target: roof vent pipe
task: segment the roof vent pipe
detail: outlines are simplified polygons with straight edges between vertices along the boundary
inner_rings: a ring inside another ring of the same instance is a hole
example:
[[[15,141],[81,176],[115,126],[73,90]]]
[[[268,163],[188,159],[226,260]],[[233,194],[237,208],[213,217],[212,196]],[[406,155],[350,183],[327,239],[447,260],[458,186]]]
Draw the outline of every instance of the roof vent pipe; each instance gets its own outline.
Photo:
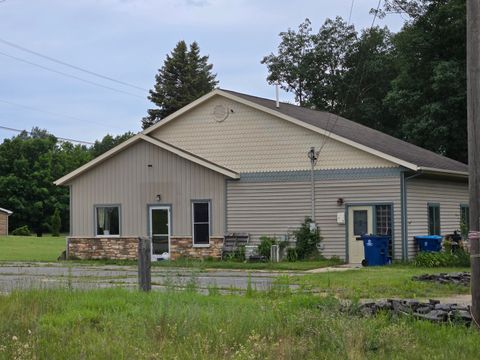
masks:
[[[278,80],[275,84],[275,88],[276,102],[276,107],[278,110],[279,106],[279,84]]]

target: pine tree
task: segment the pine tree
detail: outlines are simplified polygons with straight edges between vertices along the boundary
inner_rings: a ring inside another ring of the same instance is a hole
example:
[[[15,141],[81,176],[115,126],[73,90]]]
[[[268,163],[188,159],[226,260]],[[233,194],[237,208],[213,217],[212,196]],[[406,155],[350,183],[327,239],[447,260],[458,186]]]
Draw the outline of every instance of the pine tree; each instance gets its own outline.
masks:
[[[197,43],[193,42],[188,50],[185,41],[179,41],[173,51],[166,58],[164,64],[155,77],[156,83],[150,93],[149,98],[158,108],[148,110],[148,115],[142,119],[142,125],[143,129],[151,126],[167,116],[200,97],[213,90],[217,83],[216,79],[216,74],[212,73],[213,65],[208,63],[208,56],[201,56],[199,47]]]

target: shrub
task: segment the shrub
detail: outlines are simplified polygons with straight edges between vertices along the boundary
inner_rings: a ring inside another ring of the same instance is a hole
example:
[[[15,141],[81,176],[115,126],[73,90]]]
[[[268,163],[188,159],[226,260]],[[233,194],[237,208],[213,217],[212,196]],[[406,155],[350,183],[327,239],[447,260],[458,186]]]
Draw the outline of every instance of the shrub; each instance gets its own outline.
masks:
[[[275,237],[261,236],[260,239],[260,243],[258,246],[259,255],[264,256],[268,259],[270,259],[271,249],[272,245],[276,245],[276,239]]]
[[[447,252],[420,252],[415,258],[412,262],[414,266],[421,267],[470,267],[470,254],[462,249],[460,249],[453,253]]]
[[[52,214],[51,224],[51,228],[52,236],[56,236],[57,237],[60,235],[61,223],[60,213],[58,209],[56,208],[53,215]]]
[[[287,259],[289,262],[293,262],[297,261],[298,257],[297,252],[295,248],[288,248],[287,251],[287,256],[286,254]]]
[[[319,254],[318,246],[322,239],[320,235],[320,231],[317,227],[312,231],[310,229],[311,219],[307,217],[298,230],[294,231],[294,235],[296,239],[296,250],[298,259],[303,259],[312,258],[318,256]]]
[[[28,226],[27,225],[23,225],[25,226],[22,226],[13,230],[12,233],[12,235],[21,236],[30,236],[31,234],[31,232]]]
[[[240,261],[245,261],[245,247],[246,246],[242,245],[236,248],[233,254],[233,259]]]

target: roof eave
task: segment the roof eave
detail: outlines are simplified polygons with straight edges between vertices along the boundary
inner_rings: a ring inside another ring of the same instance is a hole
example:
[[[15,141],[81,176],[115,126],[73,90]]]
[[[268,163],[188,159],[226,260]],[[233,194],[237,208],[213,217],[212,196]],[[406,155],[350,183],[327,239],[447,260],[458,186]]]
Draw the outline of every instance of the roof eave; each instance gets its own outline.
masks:
[[[430,167],[419,167],[417,171],[426,174],[431,174],[442,175],[458,177],[464,178],[468,178],[469,174],[468,171],[458,171],[442,169]]]

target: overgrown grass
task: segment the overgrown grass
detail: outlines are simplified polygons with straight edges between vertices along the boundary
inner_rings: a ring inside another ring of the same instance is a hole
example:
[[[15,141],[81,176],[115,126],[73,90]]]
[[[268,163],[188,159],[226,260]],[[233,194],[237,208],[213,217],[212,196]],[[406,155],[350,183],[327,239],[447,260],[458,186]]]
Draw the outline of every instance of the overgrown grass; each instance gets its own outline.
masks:
[[[360,318],[338,312],[338,303],[332,298],[321,299],[312,295],[266,294],[253,293],[249,296],[220,296],[214,293],[204,296],[191,292],[142,293],[117,289],[91,291],[41,290],[14,293],[0,298],[0,358],[5,359],[194,359],[326,359],[338,358],[353,359],[422,359],[426,358],[445,359],[475,359],[480,352],[480,336],[477,331],[460,326],[448,325],[439,326],[430,323],[402,318],[390,318],[386,315],[373,318]]]
[[[0,236],[0,261],[56,261],[58,257],[65,248],[66,244],[64,236],[57,237],[47,236],[40,237],[32,236]]]
[[[278,283],[292,283],[299,284],[305,289],[343,298],[383,298],[390,297],[413,298],[420,298],[440,296],[446,296],[456,294],[468,294],[470,290],[469,287],[457,285],[438,284],[433,282],[421,282],[412,280],[412,276],[428,273],[431,274],[435,273],[448,272],[469,271],[469,268],[425,268],[413,267],[406,265],[392,265],[394,266],[373,267],[369,267],[356,270],[350,270],[342,272],[331,272],[289,277],[285,276],[279,278]]]

